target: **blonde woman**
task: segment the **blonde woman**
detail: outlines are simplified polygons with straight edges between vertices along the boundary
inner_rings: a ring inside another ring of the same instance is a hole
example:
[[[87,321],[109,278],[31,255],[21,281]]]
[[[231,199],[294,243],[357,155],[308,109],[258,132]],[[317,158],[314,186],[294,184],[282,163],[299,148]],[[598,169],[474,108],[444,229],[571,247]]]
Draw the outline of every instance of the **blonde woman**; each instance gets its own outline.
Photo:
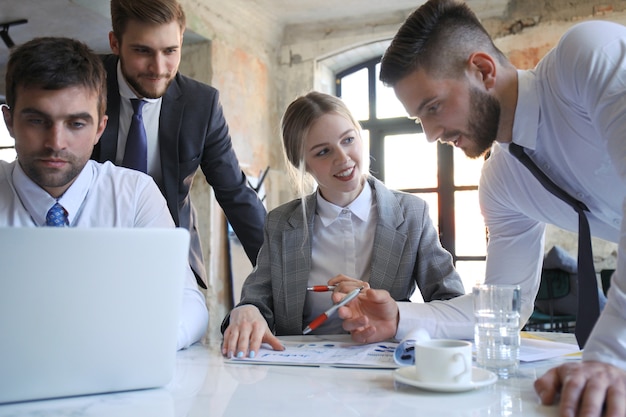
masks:
[[[438,234],[429,217],[427,204],[418,197],[389,189],[368,173],[368,160],[364,157],[359,125],[341,99],[317,91],[298,98],[289,105],[282,119],[282,135],[285,155],[295,174],[302,196],[271,211],[266,218],[264,241],[254,269],[244,283],[240,302],[222,322],[224,356],[254,357],[262,343],[267,343],[275,349],[283,349],[276,336],[302,334],[305,327],[333,304],[332,293],[307,291],[311,287],[318,285],[333,285],[335,292],[344,294],[357,287],[384,289],[396,300],[408,300],[418,287],[425,301],[449,299],[464,294],[463,284],[453,266],[451,255],[440,245]],[[342,328],[342,322],[335,314],[312,334],[331,334],[346,333]],[[316,185],[316,190],[306,196],[305,187],[311,178]],[[335,294],[335,300],[342,297]]]

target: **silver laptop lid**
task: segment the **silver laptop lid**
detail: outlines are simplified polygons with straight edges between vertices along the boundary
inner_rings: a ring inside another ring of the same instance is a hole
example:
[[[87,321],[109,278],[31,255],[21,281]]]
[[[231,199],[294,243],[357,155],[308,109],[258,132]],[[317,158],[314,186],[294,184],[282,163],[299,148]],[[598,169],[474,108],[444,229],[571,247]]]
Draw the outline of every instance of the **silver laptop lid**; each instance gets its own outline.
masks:
[[[173,375],[180,305],[182,300],[183,273],[188,261],[189,235],[185,229],[153,229],[0,228],[0,358],[0,403],[156,387],[167,384]]]

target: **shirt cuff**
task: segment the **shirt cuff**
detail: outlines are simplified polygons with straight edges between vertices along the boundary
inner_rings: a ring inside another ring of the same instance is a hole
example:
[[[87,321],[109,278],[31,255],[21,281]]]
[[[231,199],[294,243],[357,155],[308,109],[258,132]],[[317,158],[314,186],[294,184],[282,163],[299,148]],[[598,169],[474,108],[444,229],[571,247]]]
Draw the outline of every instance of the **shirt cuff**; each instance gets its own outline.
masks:
[[[401,341],[409,334],[419,329],[427,330],[431,338],[444,338],[472,340],[474,335],[473,298],[471,294],[467,294],[449,300],[441,301],[433,301],[426,303],[398,302],[399,316],[400,316],[396,338]]]

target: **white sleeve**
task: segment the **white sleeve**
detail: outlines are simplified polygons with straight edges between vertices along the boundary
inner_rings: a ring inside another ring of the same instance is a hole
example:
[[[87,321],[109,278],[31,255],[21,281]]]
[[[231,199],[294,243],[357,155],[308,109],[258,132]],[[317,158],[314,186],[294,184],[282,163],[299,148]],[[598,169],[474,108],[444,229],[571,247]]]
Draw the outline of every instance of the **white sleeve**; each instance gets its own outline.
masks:
[[[500,180],[510,175],[505,157],[509,156],[497,154],[505,151],[499,147],[486,163],[482,173],[479,188],[481,209],[489,231],[489,237],[485,284],[500,284],[519,285],[521,290],[521,309],[520,326],[524,325],[532,313],[540,278],[543,256],[545,224],[525,216],[510,197],[510,185]],[[449,338],[472,339],[474,322],[473,313],[473,298],[470,293],[447,301],[432,301],[424,304],[398,303],[400,316],[396,338],[402,340],[407,333],[417,328],[423,328],[434,338]]]
[[[498,284],[519,285],[521,290],[521,300],[520,325],[524,325],[534,310],[534,302],[539,285],[544,254],[545,223],[532,219],[524,214],[524,209],[518,206],[521,196],[525,195],[532,200],[534,191],[532,188],[525,188],[512,181],[503,181],[504,178],[516,176],[509,166],[512,156],[505,154],[506,150],[499,147],[485,164],[480,180],[479,191],[480,205],[489,234],[487,254],[485,284]]]
[[[133,227],[176,227],[169,210],[166,201],[157,186],[151,178],[146,176],[143,181],[139,182],[135,191],[137,197],[135,201],[136,206],[135,213],[134,223]]]
[[[435,300],[425,303],[398,302],[399,312],[400,319],[396,335],[396,339],[400,340],[404,339],[407,335],[417,329],[423,329],[427,331],[432,338],[473,339],[474,324],[473,313],[473,299],[471,293],[445,301]]]
[[[562,46],[564,59],[569,66],[573,62],[578,63],[570,73],[573,78],[569,80],[580,94],[581,104],[587,109],[589,116],[596,127],[600,138],[606,143],[607,151],[622,183],[626,184],[626,142],[624,134],[626,130],[626,30],[625,26],[603,22],[586,22],[569,33]],[[606,305],[588,340],[583,353],[583,360],[598,360],[626,369],[626,222],[623,218],[626,214],[626,199],[622,204],[622,218],[618,252],[618,263],[610,288]]]
[[[622,235],[619,249],[618,266],[613,278],[608,294],[607,303],[586,344],[583,353],[583,360],[592,360],[608,363],[626,370],[626,276],[623,272],[626,265],[626,260],[623,248],[626,243],[626,237],[624,233],[624,227],[622,227]]]
[[[203,294],[199,290],[191,267],[187,266],[184,277],[185,281],[184,285],[177,340],[177,350],[183,349],[200,340],[206,332],[208,324],[208,312]],[[136,217],[136,227],[175,227],[163,196],[152,179],[150,178],[142,189],[138,191],[138,209]]]
[[[188,266],[185,277],[185,286],[183,290],[183,294],[182,307],[178,333],[177,350],[183,349],[200,340],[207,330],[209,316],[204,298],[197,286],[195,277],[190,267]]]

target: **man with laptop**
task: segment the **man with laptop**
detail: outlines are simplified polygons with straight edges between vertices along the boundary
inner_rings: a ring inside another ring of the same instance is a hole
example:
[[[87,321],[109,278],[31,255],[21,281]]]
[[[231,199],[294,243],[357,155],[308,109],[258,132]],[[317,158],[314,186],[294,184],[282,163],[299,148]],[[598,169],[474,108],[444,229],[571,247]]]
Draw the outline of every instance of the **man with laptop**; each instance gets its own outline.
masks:
[[[164,198],[152,178],[140,172],[115,166],[109,162],[101,164],[89,159],[94,148],[106,126],[106,75],[100,59],[83,43],[66,38],[37,38],[13,49],[8,63],[6,75],[6,106],[1,107],[8,130],[15,141],[17,160],[9,163],[0,160],[0,227],[35,227],[57,225],[75,228],[148,228],[171,229],[175,227]],[[177,349],[185,348],[202,338],[208,323],[208,310],[187,261],[180,268],[180,280],[184,281],[177,335]],[[49,269],[71,267],[75,253],[64,253],[63,246],[49,248],[58,252],[59,265],[48,265]],[[30,262],[31,253],[23,253],[23,263]],[[101,259],[101,263],[115,263],[116,259]],[[83,273],[87,280],[91,270]],[[99,290],[94,287],[94,298]]]

